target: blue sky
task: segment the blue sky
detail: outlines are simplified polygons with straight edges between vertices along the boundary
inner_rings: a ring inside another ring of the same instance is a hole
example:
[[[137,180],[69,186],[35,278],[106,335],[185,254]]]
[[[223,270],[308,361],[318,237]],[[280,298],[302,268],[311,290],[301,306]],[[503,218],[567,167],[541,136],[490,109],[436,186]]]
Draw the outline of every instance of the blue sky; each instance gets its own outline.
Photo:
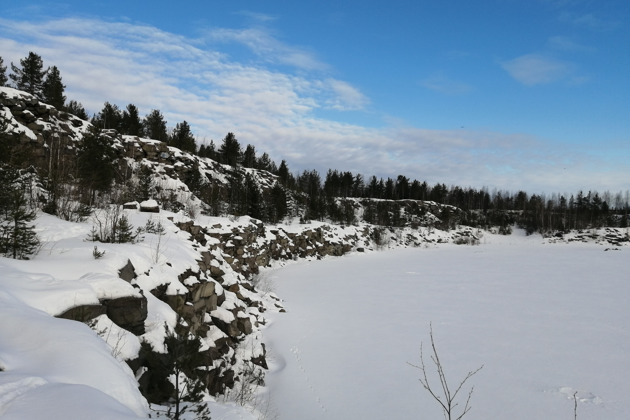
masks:
[[[232,130],[243,145],[253,143],[259,153],[268,152],[275,161],[286,159],[291,170],[317,169],[323,176],[328,168],[382,177],[404,175],[426,182],[514,191],[573,193],[579,190],[616,191],[630,189],[630,3],[621,0],[357,1],[190,1],[176,2],[84,1],[7,1],[0,5],[0,55],[8,65],[34,51],[42,56],[45,64],[60,68],[68,98],[81,101],[90,113],[99,111],[106,100],[123,108],[131,102],[144,114],[159,108],[171,126],[186,119],[200,141],[219,141]]]

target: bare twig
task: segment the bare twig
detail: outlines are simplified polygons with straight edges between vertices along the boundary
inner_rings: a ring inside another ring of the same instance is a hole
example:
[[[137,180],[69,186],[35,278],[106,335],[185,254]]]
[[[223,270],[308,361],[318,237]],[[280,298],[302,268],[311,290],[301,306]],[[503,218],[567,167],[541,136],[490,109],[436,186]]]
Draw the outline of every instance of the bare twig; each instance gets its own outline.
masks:
[[[427,373],[427,367],[424,360],[424,353],[422,343],[420,351],[420,365],[409,364],[421,371],[421,376],[419,380],[423,387],[442,408],[445,419],[450,420],[461,420],[464,416],[471,409],[470,402],[474,389],[474,385],[470,388],[465,404],[461,413],[457,417],[454,412],[459,405],[456,399],[458,395],[468,380],[483,368],[483,365],[475,370],[469,371],[453,392],[446,378],[443,366],[437,351],[431,324],[430,327],[430,336],[432,353],[430,357],[435,367],[440,384],[441,390],[435,390],[433,385],[429,381]]]

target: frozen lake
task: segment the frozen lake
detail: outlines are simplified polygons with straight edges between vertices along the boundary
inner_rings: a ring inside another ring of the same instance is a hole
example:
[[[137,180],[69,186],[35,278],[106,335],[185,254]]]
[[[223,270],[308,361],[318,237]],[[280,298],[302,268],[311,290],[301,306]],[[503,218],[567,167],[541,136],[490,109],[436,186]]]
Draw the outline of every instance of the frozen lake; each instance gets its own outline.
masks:
[[[418,364],[421,342],[428,362],[429,327],[432,323],[436,345],[451,387],[456,387],[468,371],[485,366],[468,384],[476,386],[466,420],[573,418],[575,391],[578,399],[578,419],[630,419],[630,267],[627,248],[617,251],[604,251],[604,246],[587,244],[542,244],[542,238],[513,235],[509,237],[487,237],[480,246],[442,245],[438,247],[374,252],[293,265],[266,273],[274,281],[276,294],[283,298],[288,313],[273,315],[271,325],[264,331],[271,363],[267,390],[279,420],[340,419],[382,419],[443,418],[440,409],[418,382],[420,372],[407,363]],[[437,376],[428,376],[437,387]]]

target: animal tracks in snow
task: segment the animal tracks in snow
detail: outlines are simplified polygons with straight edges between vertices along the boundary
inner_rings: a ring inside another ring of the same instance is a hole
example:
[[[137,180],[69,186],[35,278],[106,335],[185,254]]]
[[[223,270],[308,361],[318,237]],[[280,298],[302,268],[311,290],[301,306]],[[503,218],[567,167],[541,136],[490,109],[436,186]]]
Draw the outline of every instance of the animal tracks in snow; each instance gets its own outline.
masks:
[[[575,389],[571,387],[561,387],[551,392],[559,394],[571,400],[576,399],[580,403],[599,405],[604,405],[604,400],[600,397],[588,391],[584,391]]]
[[[294,355],[297,365],[298,369],[302,372],[302,376],[306,385],[319,408],[325,413],[328,411],[326,407],[323,403],[321,397],[317,391],[310,378],[306,369],[303,364],[301,351],[298,346],[292,346],[289,351]]]

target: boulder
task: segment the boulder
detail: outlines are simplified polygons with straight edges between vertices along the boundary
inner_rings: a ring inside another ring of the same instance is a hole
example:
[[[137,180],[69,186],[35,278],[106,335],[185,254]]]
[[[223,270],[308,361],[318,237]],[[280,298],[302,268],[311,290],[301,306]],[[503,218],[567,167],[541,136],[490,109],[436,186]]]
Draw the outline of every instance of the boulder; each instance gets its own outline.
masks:
[[[139,206],[139,204],[137,201],[133,201],[133,202],[124,203],[123,205],[123,209],[132,210],[138,210]]]
[[[154,200],[147,200],[140,203],[140,211],[142,212],[159,213],[160,209],[159,208],[159,204]]]
[[[192,301],[195,302],[200,300],[204,298],[208,298],[214,295],[216,296],[215,289],[215,283],[211,281],[200,283],[193,285],[191,293],[192,293]]]
[[[128,282],[130,282],[137,277],[137,275],[135,271],[135,268],[129,259],[127,263],[127,264],[120,269],[118,273],[120,278]]]
[[[147,300],[145,296],[127,296],[121,298],[102,300],[101,303],[105,306],[107,316],[117,325],[122,328],[127,330],[136,335],[142,335],[145,331],[144,323],[147,317]]]
[[[72,308],[56,316],[58,318],[68,319],[85,323],[97,317],[106,313],[106,307],[100,304],[92,304],[90,305],[80,305]]]
[[[242,317],[238,317],[237,320],[237,327],[240,331],[246,335],[251,334],[253,330],[251,320],[249,316],[246,316]]]

